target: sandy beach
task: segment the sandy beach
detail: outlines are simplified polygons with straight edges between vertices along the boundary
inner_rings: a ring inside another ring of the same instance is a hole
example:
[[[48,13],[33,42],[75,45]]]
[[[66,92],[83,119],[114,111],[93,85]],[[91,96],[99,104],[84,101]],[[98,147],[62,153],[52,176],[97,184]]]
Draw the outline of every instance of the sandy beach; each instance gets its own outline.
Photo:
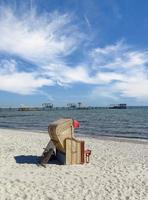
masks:
[[[148,141],[144,140],[137,140],[117,139],[108,139],[83,137],[86,143],[86,147],[91,149],[92,151],[91,159],[89,164],[68,166],[49,163],[46,168],[37,166],[37,159],[42,153],[43,149],[49,141],[48,133],[37,133],[33,132],[16,130],[0,129],[0,200],[7,200],[21,199],[35,200],[39,199],[46,200],[86,200],[130,200],[148,200]]]

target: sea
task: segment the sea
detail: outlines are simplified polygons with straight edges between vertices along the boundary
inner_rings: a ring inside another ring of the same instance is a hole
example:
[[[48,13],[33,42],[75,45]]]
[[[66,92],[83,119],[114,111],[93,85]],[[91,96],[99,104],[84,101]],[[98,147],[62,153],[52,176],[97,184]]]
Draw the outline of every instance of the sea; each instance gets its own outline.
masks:
[[[80,127],[75,130],[75,134],[83,135],[98,136],[124,137],[129,138],[139,138],[148,139],[148,107],[130,107],[126,109],[112,109],[102,108],[86,110],[81,109],[71,110],[62,109],[58,110],[38,111],[20,111],[4,109],[0,110],[0,128],[15,129],[19,129],[30,130],[40,132],[42,131],[47,132],[49,124],[54,121],[60,118],[72,118],[78,120],[80,123]]]

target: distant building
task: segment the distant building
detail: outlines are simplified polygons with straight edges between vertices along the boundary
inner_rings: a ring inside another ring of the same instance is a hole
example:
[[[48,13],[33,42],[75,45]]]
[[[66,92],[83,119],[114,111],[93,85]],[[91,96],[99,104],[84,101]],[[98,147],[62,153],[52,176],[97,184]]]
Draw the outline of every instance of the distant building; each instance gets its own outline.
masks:
[[[42,105],[43,109],[52,109],[53,108],[53,104],[51,103],[43,103]]]
[[[68,103],[67,106],[68,108],[72,108],[73,109],[77,107],[78,106],[74,103]]]
[[[127,107],[127,105],[125,104],[112,104],[108,107],[111,109],[126,109]]]

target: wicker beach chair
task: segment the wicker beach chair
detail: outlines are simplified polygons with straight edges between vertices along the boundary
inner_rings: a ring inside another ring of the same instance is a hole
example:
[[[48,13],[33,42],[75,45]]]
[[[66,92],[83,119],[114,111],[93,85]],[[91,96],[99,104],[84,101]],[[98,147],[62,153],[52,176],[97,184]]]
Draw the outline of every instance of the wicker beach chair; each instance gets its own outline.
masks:
[[[60,163],[65,164],[83,164],[84,162],[84,141],[78,140],[75,138],[74,137],[74,121],[71,119],[60,119],[50,124],[48,128],[49,135],[51,140],[50,141],[44,151],[41,157],[41,164],[46,164],[50,158],[53,154],[56,154],[56,157]]]

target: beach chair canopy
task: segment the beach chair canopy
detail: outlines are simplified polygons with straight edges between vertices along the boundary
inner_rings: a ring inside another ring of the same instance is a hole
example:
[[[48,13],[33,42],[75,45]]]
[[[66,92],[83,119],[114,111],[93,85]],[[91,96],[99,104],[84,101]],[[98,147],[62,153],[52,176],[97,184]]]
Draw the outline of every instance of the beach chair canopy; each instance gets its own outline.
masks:
[[[64,153],[66,152],[65,139],[68,138],[72,138],[73,136],[74,129],[73,126],[73,119],[60,119],[50,124],[48,128],[49,135],[52,141],[56,147],[56,149]]]

